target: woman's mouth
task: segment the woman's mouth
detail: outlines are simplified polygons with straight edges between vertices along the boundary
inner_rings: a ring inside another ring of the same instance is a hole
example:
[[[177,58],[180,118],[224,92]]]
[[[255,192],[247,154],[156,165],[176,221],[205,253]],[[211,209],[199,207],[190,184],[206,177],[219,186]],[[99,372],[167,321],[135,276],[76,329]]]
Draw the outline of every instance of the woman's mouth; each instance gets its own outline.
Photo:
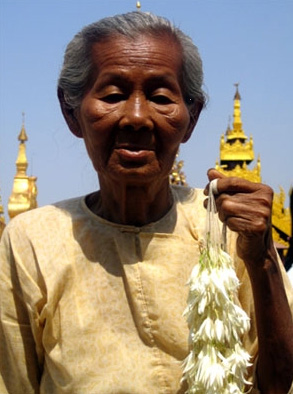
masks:
[[[115,149],[117,153],[123,161],[143,162],[148,160],[147,159],[154,153],[153,149],[148,149],[140,147],[137,148],[129,147],[122,148],[117,148]]]

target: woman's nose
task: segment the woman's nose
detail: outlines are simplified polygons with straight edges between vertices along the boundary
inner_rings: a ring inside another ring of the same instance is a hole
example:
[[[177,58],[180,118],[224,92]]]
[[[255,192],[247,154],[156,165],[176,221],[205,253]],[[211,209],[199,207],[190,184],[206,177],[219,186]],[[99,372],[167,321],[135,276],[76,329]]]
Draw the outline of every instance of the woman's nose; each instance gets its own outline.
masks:
[[[136,131],[138,131],[142,129],[147,130],[153,130],[153,122],[151,116],[151,112],[150,114],[151,109],[149,106],[148,100],[144,97],[139,95],[133,95],[128,98],[125,103],[123,114],[120,121],[120,128]]]

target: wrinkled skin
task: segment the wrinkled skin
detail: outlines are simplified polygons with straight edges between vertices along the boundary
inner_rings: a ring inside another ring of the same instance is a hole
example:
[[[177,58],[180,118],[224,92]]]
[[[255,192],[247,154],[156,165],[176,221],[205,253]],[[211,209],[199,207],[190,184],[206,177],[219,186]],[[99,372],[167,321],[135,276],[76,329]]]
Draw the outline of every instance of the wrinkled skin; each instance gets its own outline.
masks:
[[[268,186],[263,184],[250,182],[240,178],[226,177],[214,170],[210,170],[208,175],[210,180],[218,178],[217,186],[219,194],[216,198],[216,202],[220,220],[228,226],[233,231],[239,234],[238,239],[237,250],[239,257],[243,259],[247,265],[254,265],[256,261],[262,261],[265,257],[268,249],[273,246],[271,234],[271,216],[273,196],[273,190]]]
[[[188,108],[183,97],[180,82],[181,58],[181,48],[167,36],[158,39],[151,36],[142,35],[131,41],[121,36],[92,45],[92,57],[94,66],[91,81],[80,106],[74,113],[68,113],[60,95],[63,113],[72,132],[79,137],[83,138],[90,158],[98,174],[101,191],[88,199],[88,204],[92,210],[105,218],[120,223],[141,225],[158,219],[164,215],[170,207],[169,174],[180,144],[188,140],[196,123],[201,107],[196,104]]]

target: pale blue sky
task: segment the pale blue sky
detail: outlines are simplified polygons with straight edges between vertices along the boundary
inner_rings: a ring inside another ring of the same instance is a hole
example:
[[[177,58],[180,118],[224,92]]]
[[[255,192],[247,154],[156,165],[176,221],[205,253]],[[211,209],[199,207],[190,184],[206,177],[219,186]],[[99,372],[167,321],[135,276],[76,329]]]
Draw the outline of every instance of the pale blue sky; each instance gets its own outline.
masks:
[[[182,146],[180,158],[185,161],[185,171],[189,185],[204,187],[207,181],[206,172],[208,168],[213,167],[219,155],[220,136],[226,129],[229,117],[233,112],[234,83],[239,81],[243,125],[246,135],[254,137],[255,154],[261,157],[263,182],[269,184],[278,192],[280,184],[287,194],[293,182],[293,94],[293,0],[208,0],[204,1],[188,0],[141,0],[142,11],[150,11],[169,18],[190,35],[198,46],[204,62],[206,90],[210,98],[208,106],[204,111],[192,138],[187,144]],[[25,112],[25,125],[28,136],[27,153],[30,165],[27,173],[38,177],[38,204],[44,205],[55,201],[88,193],[98,187],[97,178],[86,155],[82,140],[73,137],[67,129],[59,108],[56,96],[56,84],[65,47],[74,34],[87,24],[106,16],[135,10],[136,0],[35,0],[0,0],[0,192],[6,214],[8,198],[11,193],[18,147],[17,137],[22,123],[22,112]]]

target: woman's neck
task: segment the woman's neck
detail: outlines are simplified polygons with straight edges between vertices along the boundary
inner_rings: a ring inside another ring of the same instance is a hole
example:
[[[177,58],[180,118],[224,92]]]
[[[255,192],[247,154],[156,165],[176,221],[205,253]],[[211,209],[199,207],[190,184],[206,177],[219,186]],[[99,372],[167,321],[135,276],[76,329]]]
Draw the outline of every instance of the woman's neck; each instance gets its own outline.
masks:
[[[114,187],[108,183],[104,185],[100,183],[101,191],[91,194],[87,199],[87,205],[92,212],[110,221],[121,224],[127,225],[142,226],[158,220],[166,214],[172,206],[173,200],[172,194],[170,188],[168,179],[158,186],[155,181],[150,185],[141,185],[137,186],[129,185]]]

